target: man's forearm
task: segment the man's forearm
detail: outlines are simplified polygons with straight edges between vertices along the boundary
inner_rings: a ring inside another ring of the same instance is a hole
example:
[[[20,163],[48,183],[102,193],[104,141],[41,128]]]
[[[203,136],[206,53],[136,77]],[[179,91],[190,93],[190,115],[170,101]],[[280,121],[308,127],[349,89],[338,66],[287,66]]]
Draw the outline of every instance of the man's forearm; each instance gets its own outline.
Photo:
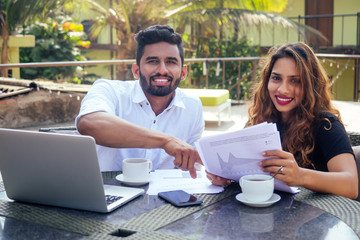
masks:
[[[89,135],[95,138],[97,144],[109,147],[118,148],[145,148],[149,149],[154,148],[159,148],[164,149],[166,153],[174,157],[174,165],[183,170],[189,170],[192,177],[196,179],[196,170],[194,166],[195,161],[201,163],[199,155],[194,147],[179,139],[173,136],[135,125],[124,120],[104,112],[96,112],[83,116],[79,119],[77,127],[79,132],[84,135]]]
[[[78,124],[78,131],[82,134],[91,136],[95,138],[97,144],[104,146],[116,148],[163,148],[166,143],[172,138],[170,135],[166,134],[142,127],[136,125],[117,117],[116,117],[104,112],[96,112],[80,117]]]

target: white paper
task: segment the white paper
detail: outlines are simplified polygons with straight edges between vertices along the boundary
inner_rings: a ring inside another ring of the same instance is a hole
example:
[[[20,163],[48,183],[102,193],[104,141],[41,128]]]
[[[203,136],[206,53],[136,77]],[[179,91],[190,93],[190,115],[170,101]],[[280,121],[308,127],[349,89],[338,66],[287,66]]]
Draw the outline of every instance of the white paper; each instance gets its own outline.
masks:
[[[254,126],[237,131],[218,135],[201,138],[195,145],[199,153],[205,167],[209,172],[222,177],[238,181],[240,177],[250,174],[270,174],[268,173],[264,173],[258,165],[261,160],[265,159],[262,155],[263,151],[281,149],[281,144],[279,132],[277,131],[276,124],[266,122]],[[276,179],[275,184],[275,189],[287,192],[296,193],[300,191],[297,187],[290,187],[281,181]]]
[[[152,180],[149,185],[147,193],[149,195],[157,195],[159,192],[177,190],[183,190],[191,194],[200,193],[215,194],[223,191],[225,189],[221,186],[215,186],[207,179],[205,171],[197,171],[197,179],[192,179],[188,171],[183,171],[179,169],[172,169],[170,170],[156,170],[150,174],[152,174]]]

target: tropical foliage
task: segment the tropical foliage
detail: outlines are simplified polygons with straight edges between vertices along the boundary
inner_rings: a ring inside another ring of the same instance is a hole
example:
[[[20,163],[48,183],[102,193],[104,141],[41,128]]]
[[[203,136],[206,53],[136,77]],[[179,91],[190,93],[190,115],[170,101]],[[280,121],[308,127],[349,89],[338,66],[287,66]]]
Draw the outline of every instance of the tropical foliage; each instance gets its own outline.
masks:
[[[80,50],[77,46],[81,46],[86,48],[90,46],[90,41],[84,41],[87,37],[83,30],[83,26],[80,24],[76,24],[68,17],[61,17],[57,19],[52,19],[48,18],[46,22],[32,24],[26,28],[24,34],[36,35],[35,48],[24,48],[20,49],[20,62],[24,63],[29,62],[46,62],[69,61],[78,61],[87,60],[81,55]],[[40,68],[21,68],[21,77],[27,79],[42,78],[59,81],[65,81],[69,80],[78,81],[77,74],[83,73],[81,67],[44,67]]]
[[[18,27],[25,25],[39,18],[43,17],[45,13],[46,13],[62,2],[61,0],[40,1],[36,0],[19,0],[15,1],[11,0],[0,0],[0,30],[2,41],[2,48],[1,63],[4,64],[8,63],[8,46],[9,36],[15,33]],[[2,69],[1,74],[2,76],[6,77],[8,76],[7,69]]]
[[[246,75],[254,69],[254,61],[243,61],[240,65],[240,70],[239,67],[239,62],[235,61],[230,61],[225,63],[225,67],[223,70],[223,64],[219,62],[205,62],[206,65],[199,63],[195,63],[191,65],[191,69],[192,73],[191,78],[194,83],[194,87],[199,88],[203,88],[206,86],[205,75],[207,70],[208,74],[208,88],[223,88],[228,89],[238,83],[241,91],[239,96],[236,87],[230,93],[232,99],[242,99],[247,98],[251,87],[251,78],[246,78]],[[234,35],[233,39],[227,40],[220,40],[217,38],[200,38],[196,50],[196,58],[202,58],[206,57],[211,58],[221,58],[231,56],[244,56],[248,57],[253,56],[259,56],[260,52],[258,47],[249,46],[245,38],[237,39]],[[225,81],[223,84],[223,72],[224,71]]]

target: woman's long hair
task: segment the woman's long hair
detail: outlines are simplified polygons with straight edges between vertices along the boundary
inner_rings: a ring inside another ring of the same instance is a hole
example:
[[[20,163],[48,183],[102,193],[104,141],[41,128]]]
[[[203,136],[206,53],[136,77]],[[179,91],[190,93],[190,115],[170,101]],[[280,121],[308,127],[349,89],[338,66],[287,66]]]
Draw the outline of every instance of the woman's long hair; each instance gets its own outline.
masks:
[[[282,133],[282,145],[283,149],[292,153],[300,166],[305,167],[313,166],[312,162],[308,159],[307,155],[313,151],[315,142],[314,129],[321,121],[320,116],[323,113],[331,113],[338,117],[341,122],[339,111],[334,108],[331,103],[331,96],[329,86],[329,79],[319,61],[310,47],[304,43],[298,42],[284,45],[279,48],[271,48],[260,76],[260,81],[253,91],[252,102],[249,108],[249,121],[246,126],[254,125],[266,121],[268,122],[281,123],[284,129]],[[301,102],[292,112],[286,123],[281,122],[281,115],[272,102],[268,90],[268,84],[273,67],[276,61],[281,58],[292,58],[294,61],[300,76],[300,82],[303,98]]]

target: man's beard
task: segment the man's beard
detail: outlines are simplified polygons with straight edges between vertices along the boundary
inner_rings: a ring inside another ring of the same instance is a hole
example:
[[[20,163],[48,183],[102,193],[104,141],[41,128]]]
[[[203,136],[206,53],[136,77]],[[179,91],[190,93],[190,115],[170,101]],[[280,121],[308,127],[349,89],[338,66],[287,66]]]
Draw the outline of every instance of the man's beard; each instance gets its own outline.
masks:
[[[173,84],[173,78],[169,76],[164,76],[170,79],[170,84],[167,86],[157,86],[152,83],[152,78],[160,76],[163,76],[158,74],[159,75],[151,76],[149,79],[149,85],[148,83],[145,76],[139,71],[140,78],[140,82],[143,89],[148,93],[154,96],[166,96],[173,92],[178,86],[181,80],[181,75],[178,79],[177,78]]]

